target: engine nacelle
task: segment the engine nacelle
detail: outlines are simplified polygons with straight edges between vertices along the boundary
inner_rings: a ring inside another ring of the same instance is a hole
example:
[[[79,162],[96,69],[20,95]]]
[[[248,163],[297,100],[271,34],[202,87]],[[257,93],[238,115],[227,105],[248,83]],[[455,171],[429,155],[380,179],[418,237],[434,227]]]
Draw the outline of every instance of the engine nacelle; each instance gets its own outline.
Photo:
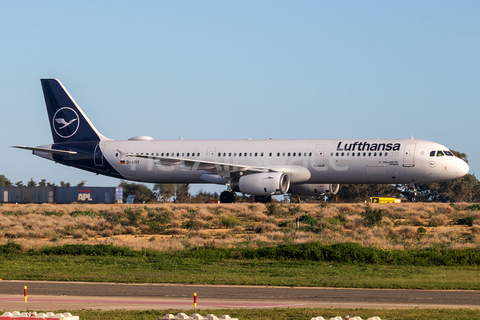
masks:
[[[231,186],[233,191],[260,196],[263,195],[278,195],[285,194],[288,190],[290,186],[290,181],[288,175],[278,172],[272,172],[270,173],[258,173],[246,175],[241,177],[235,178],[231,181]]]
[[[338,192],[340,185],[338,184],[301,184],[297,185],[291,185],[290,188],[289,193],[301,195],[314,196],[320,196],[326,194],[335,194]]]

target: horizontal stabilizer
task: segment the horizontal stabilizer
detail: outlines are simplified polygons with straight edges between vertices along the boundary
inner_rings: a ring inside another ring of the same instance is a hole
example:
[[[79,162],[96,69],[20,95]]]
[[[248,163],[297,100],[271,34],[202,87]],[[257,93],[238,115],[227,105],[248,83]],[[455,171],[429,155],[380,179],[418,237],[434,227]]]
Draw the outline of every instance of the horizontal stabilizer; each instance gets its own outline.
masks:
[[[61,150],[55,149],[41,148],[37,147],[17,146],[11,146],[15,148],[28,150],[42,152],[53,154],[72,155],[74,155],[78,153],[74,151]]]

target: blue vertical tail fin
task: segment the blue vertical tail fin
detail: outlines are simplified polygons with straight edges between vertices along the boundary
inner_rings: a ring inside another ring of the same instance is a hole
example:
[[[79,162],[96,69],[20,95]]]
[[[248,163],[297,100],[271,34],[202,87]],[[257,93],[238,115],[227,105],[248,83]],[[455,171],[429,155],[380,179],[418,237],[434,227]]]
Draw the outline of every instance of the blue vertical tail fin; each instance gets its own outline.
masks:
[[[109,140],[100,134],[80,108],[59,80],[55,79],[41,79],[42,86],[48,114],[54,143],[95,141]]]

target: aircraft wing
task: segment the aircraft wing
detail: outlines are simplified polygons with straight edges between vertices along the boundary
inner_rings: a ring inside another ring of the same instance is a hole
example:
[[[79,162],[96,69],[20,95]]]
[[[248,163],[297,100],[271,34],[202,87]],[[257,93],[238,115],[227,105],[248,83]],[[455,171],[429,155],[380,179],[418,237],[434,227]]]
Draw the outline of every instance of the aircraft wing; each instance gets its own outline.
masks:
[[[191,167],[192,170],[209,170],[214,171],[220,174],[223,173],[239,172],[250,173],[268,172],[275,171],[266,167],[250,166],[228,163],[224,163],[220,162],[191,159],[167,157],[163,157],[157,156],[136,154],[134,155],[127,155],[119,150],[117,149],[124,157],[133,157],[157,160],[159,160],[161,165],[168,166],[182,165],[186,166]]]
[[[13,146],[11,147],[22,149],[41,152],[53,154],[70,155],[74,155],[78,153],[74,151],[69,151],[56,149],[52,149],[35,147],[19,146]]]

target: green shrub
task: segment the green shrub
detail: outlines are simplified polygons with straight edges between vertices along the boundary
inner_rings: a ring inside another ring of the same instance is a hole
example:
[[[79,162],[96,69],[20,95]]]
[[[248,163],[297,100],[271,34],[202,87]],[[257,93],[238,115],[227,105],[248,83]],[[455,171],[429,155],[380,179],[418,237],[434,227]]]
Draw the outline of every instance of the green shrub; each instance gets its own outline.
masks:
[[[457,219],[455,223],[455,224],[459,225],[463,225],[472,226],[475,219],[475,218],[471,216],[467,216],[467,217]]]
[[[200,221],[191,219],[186,222],[183,222],[182,225],[183,228],[193,230],[198,230],[200,229],[202,225],[201,225]]]
[[[283,213],[283,211],[279,205],[275,203],[271,203],[271,202],[265,204],[266,208],[266,212],[265,213],[270,216],[275,216],[277,217],[282,215]]]
[[[140,221],[143,211],[142,209],[137,209],[133,210],[132,208],[127,208],[125,211],[126,216],[127,220],[127,225],[134,226],[138,226],[138,222]]]
[[[9,240],[6,244],[2,245],[0,245],[0,254],[4,255],[7,254],[20,253],[21,251],[21,246],[13,241],[11,240]]]
[[[318,220],[309,214],[303,214],[299,219],[300,222],[313,226],[315,226],[318,222]]]
[[[468,210],[474,211],[476,210],[480,211],[480,204],[473,204],[469,206],[465,209]]]
[[[238,218],[234,216],[230,215],[222,215],[220,218],[221,224],[227,228],[232,228],[236,226],[241,224]]]
[[[59,212],[51,211],[53,212],[45,212],[44,214],[48,216],[54,216],[61,217],[63,214]]]
[[[73,211],[71,214],[72,217],[83,216],[96,217],[97,215],[98,214],[94,212],[89,210],[90,211],[86,211],[76,210],[77,211]],[[52,212],[52,214],[55,214],[55,212]],[[61,214],[60,215],[61,217]]]
[[[372,227],[380,224],[380,223],[382,219],[385,214],[383,210],[379,209],[372,209],[368,204],[367,206],[362,214],[362,215],[364,219],[364,223],[366,227]]]
[[[292,205],[288,206],[288,209],[289,215],[294,216],[298,213],[302,212],[302,211],[299,206],[295,205]]]

